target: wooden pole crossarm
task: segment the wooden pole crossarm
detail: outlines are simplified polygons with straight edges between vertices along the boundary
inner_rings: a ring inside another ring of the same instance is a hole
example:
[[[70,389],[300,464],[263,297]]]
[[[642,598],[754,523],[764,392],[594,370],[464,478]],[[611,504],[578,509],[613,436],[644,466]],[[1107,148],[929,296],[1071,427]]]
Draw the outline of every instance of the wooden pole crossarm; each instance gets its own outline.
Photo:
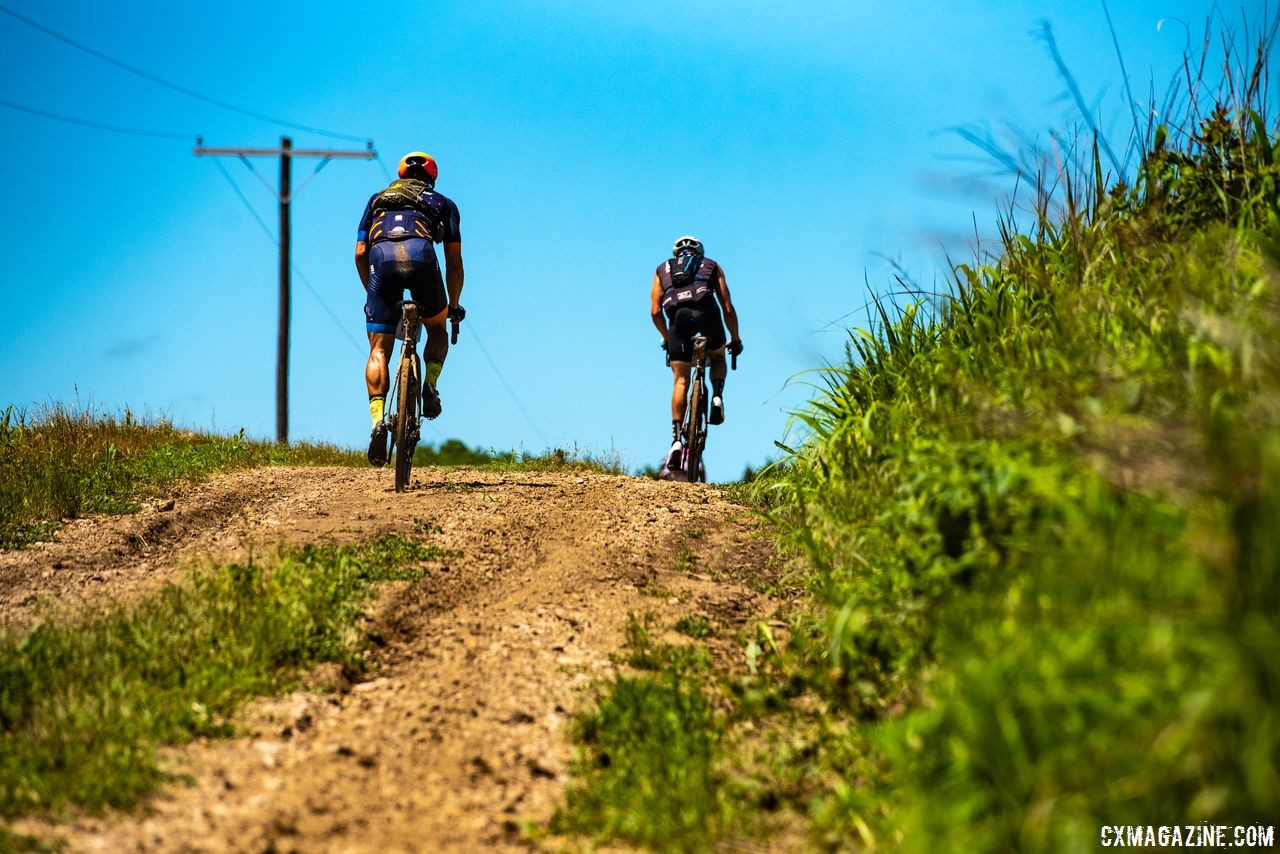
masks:
[[[361,159],[377,159],[376,150],[370,149],[360,151],[344,150],[296,149],[274,148],[219,148],[199,146],[193,147],[193,153],[197,156],[235,156],[258,157],[277,157],[288,156],[292,158]]]

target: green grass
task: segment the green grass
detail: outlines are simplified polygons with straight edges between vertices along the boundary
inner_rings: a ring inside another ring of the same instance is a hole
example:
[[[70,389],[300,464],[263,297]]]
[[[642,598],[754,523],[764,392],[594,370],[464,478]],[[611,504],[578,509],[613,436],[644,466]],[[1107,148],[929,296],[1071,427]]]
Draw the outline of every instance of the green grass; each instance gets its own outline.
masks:
[[[63,846],[56,842],[38,839],[29,835],[15,833],[7,828],[0,826],[0,852],[22,852],[22,854],[42,854],[63,851]]]
[[[59,520],[87,514],[133,512],[142,498],[158,494],[180,480],[204,478],[221,471],[240,467],[273,464],[302,465],[364,465],[363,455],[330,446],[310,444],[281,445],[244,439],[243,434],[228,437],[200,434],[176,428],[170,422],[137,420],[128,410],[120,418],[56,406],[38,416],[28,417],[9,407],[0,418],[0,548],[12,548],[53,535]]]
[[[628,662],[640,672],[620,675],[598,686],[592,706],[575,717],[571,735],[580,746],[573,768],[576,779],[567,792],[565,804],[550,825],[554,833],[589,836],[602,843],[619,840],[657,850],[684,851],[706,850],[722,830],[726,819],[716,749],[725,719],[709,702],[709,657],[701,647],[674,647],[654,642],[650,634],[652,615],[628,621]]]
[[[875,771],[858,787],[835,785],[808,803],[796,803],[826,840],[874,839],[898,848],[985,850],[1090,848],[1101,824],[1175,820],[1240,823],[1272,820],[1280,806],[1280,624],[1280,532],[1280,174],[1274,128],[1248,102],[1207,111],[1178,151],[1165,128],[1156,128],[1133,183],[1103,187],[1100,159],[1067,176],[1062,194],[1041,197],[1029,228],[1004,219],[999,257],[957,268],[952,295],[935,305],[882,306],[878,329],[853,332],[847,364],[824,373],[822,390],[801,417],[810,434],[772,486],[773,516],[811,570],[811,591],[823,607],[817,620],[797,615],[786,670],[791,690],[854,724],[836,741],[815,741],[815,774],[835,778],[843,755],[871,754]]]
[[[713,634],[714,630],[709,622],[703,617],[695,615],[687,615],[678,619],[674,626],[675,630],[689,637],[699,640],[707,638]]]
[[[676,571],[685,574],[693,573],[697,570],[699,565],[697,556],[690,547],[686,545],[677,554],[674,567]]]
[[[271,562],[213,566],[195,573],[189,582],[171,584],[136,605],[113,607],[101,615],[70,623],[46,622],[24,637],[0,635],[0,816],[59,811],[72,803],[89,811],[129,807],[169,777],[156,755],[159,746],[182,743],[195,737],[231,734],[230,716],[245,699],[294,686],[308,666],[333,661],[358,673],[369,664],[359,621],[376,582],[419,577],[424,563],[442,555],[427,543],[392,536],[359,546],[311,546],[283,553]]]

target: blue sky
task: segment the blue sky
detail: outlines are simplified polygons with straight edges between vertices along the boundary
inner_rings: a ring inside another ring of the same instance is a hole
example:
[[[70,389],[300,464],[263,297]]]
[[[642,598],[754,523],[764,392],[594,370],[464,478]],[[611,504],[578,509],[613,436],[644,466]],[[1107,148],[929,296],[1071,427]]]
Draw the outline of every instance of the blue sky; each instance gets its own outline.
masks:
[[[892,291],[894,262],[927,286],[945,277],[944,248],[963,259],[975,228],[988,233],[1007,183],[969,180],[990,169],[963,159],[978,153],[949,128],[1011,124],[1038,138],[1080,121],[1038,31],[1044,20],[1102,124],[1123,143],[1128,127],[1120,74],[1102,3],[1016,0],[965,2],[532,2],[344,4],[0,2],[52,29],[152,74],[248,110],[374,140],[386,167],[414,148],[433,153],[441,166],[438,186],[461,207],[468,317],[440,384],[446,412],[425,435],[501,449],[558,446],[616,452],[632,467],[658,461],[668,440],[670,379],[647,313],[652,273],[679,234],[695,233],[724,267],[738,307],[746,350],[727,387],[728,423],[713,431],[707,461],[712,479],[731,479],[767,458],[807,392],[804,373],[841,357],[845,324],[864,324],[868,293]],[[211,146],[276,146],[285,132],[302,148],[361,147],[230,112],[143,80],[0,13],[0,99],[90,121],[189,135],[189,139],[158,139],[91,129],[0,108],[0,242],[6,262],[0,276],[0,403],[29,407],[71,400],[168,416],[183,424],[269,438],[274,430],[276,248],[212,160],[190,153],[197,133]],[[383,167],[368,161],[333,161],[298,193],[292,210],[295,275],[290,436],[362,447],[368,439],[362,292],[352,261],[355,226],[368,195],[385,184]],[[1135,90],[1162,89],[1179,64],[1189,28],[1196,43],[1212,6],[1187,0],[1111,0],[1110,12]],[[273,195],[241,162],[222,163],[272,232],[277,219]],[[258,175],[275,185],[276,161],[257,160]],[[317,161],[297,161],[294,186],[313,173]]]

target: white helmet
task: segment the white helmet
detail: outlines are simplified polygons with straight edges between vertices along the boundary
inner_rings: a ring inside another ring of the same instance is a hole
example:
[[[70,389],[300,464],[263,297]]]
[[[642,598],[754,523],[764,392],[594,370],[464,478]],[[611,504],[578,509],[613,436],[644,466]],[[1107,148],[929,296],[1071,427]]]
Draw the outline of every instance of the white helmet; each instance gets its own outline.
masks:
[[[703,245],[699,239],[689,235],[678,238],[675,242],[672,252],[673,256],[679,256],[684,250],[700,256],[705,254]]]

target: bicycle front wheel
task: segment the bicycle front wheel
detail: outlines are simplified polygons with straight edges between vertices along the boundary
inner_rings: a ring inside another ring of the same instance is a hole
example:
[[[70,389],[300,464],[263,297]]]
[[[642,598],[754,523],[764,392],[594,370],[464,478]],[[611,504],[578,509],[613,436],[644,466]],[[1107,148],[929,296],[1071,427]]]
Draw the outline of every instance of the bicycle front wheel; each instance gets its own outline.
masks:
[[[419,398],[414,360],[409,358],[402,358],[398,371],[397,382],[399,393],[396,403],[396,421],[393,437],[395,445],[395,492],[404,492],[409,485],[412,465],[412,458],[416,444],[417,407]]]

